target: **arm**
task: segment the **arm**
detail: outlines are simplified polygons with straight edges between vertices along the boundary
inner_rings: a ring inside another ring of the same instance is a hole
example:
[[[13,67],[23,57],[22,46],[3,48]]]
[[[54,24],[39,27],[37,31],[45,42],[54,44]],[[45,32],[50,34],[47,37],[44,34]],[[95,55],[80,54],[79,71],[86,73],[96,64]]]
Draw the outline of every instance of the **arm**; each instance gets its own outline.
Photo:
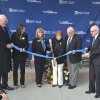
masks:
[[[12,48],[12,45],[9,40],[8,42],[4,41],[4,37],[3,39],[1,35],[0,36],[0,48],[5,49],[9,48],[8,49]]]
[[[34,38],[32,42],[32,49],[31,47],[32,52],[36,52],[36,38]]]
[[[95,57],[100,55],[100,41],[99,39],[97,47],[93,49],[90,53],[90,57],[94,58]]]
[[[29,43],[28,36],[27,33],[25,37],[26,37],[26,44],[24,48],[26,51],[29,47]]]
[[[77,49],[76,47],[77,50],[82,49],[82,41],[80,37],[78,37],[77,42]]]
[[[34,38],[32,42],[32,46],[31,50],[32,52],[36,52],[36,38]],[[32,57],[33,62],[35,59],[33,54]]]
[[[82,49],[82,41],[80,37],[78,36],[76,39],[76,46],[75,50],[79,50]],[[74,49],[72,53],[73,54],[79,54],[81,53],[74,52]]]

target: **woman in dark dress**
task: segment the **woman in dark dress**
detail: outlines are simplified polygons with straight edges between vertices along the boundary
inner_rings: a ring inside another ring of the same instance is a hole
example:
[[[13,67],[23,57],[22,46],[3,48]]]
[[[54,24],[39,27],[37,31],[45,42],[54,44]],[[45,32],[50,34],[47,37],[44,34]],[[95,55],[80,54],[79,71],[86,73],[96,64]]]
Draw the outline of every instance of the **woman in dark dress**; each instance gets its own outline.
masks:
[[[44,35],[44,30],[42,28],[38,28],[36,31],[36,35],[34,39],[33,38],[32,47],[32,52],[44,55],[46,55],[46,49],[47,49],[45,36]],[[38,87],[41,87],[43,73],[44,69],[45,61],[47,59],[40,57],[38,57],[33,55],[32,58],[34,61],[35,67],[36,79],[36,83]]]
[[[15,33],[12,34],[11,38],[11,42],[20,48],[20,51],[17,50],[13,48],[12,56],[14,65],[13,68],[13,74],[14,88],[18,88],[18,68],[20,65],[20,83],[22,88],[25,88],[25,84],[24,86],[25,80],[25,66],[26,60],[28,56],[28,54],[22,51],[29,49],[27,48],[29,47],[28,40],[28,36],[25,32],[25,26],[21,24],[20,24],[17,29]]]

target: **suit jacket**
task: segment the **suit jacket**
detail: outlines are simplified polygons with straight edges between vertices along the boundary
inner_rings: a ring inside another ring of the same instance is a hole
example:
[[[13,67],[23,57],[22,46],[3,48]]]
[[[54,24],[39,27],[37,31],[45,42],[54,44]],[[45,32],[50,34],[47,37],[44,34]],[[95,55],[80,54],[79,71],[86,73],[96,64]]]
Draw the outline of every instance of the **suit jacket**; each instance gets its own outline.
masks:
[[[90,39],[90,43],[88,49],[89,52],[90,50],[90,63],[94,63],[96,65],[100,65],[100,34],[98,34],[98,35],[92,47],[92,42],[93,38],[91,37]]]
[[[57,57],[62,55],[66,53],[65,44],[65,43],[63,39],[59,40],[58,40],[55,38],[52,39],[53,50],[54,56]],[[65,63],[65,55],[64,57],[58,58],[57,59],[57,63],[60,64]]]
[[[65,42],[66,44],[67,52],[73,50],[82,49],[82,41],[80,37],[76,34],[74,34],[74,35],[69,46],[69,48],[67,48],[67,44],[68,37],[65,38]],[[67,55],[69,56],[69,59],[72,64],[77,63],[81,61],[81,53],[74,53],[76,54],[71,54]]]
[[[44,55],[46,55],[46,50],[44,52],[40,39],[38,38],[34,38],[32,44],[32,52]],[[43,58],[35,56],[35,61],[42,61]],[[44,42],[46,46],[46,48],[47,50],[47,43],[46,39],[43,39]]]
[[[11,69],[11,53],[10,49],[8,49],[7,50],[6,45],[10,43],[10,38],[6,27],[3,29],[0,25],[0,73],[2,73],[9,72]]]
[[[25,48],[23,49],[27,50],[29,46],[28,39],[28,35],[26,33],[22,34],[21,38],[18,36],[16,32],[12,34],[11,38],[11,42],[16,45],[20,48]],[[28,56],[28,54],[24,52],[21,52],[13,48],[13,52],[12,55],[13,59],[18,60],[22,60],[20,61],[25,60],[26,60],[26,59]]]

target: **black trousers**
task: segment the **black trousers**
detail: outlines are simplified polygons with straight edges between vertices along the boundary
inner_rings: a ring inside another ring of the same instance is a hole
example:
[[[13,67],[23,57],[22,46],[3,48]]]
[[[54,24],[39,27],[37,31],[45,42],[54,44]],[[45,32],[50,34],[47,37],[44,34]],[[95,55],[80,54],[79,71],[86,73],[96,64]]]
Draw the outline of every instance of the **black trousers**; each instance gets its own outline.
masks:
[[[25,64],[26,60],[21,61],[13,60],[14,64],[13,71],[13,81],[15,86],[18,85],[18,69],[20,65],[20,84],[23,85],[24,85],[25,79]]]
[[[6,73],[0,73],[0,82],[1,82],[1,80],[2,78],[2,83],[1,83],[0,84],[0,88],[2,86],[3,87],[7,87],[8,85],[8,72]]]
[[[92,63],[91,63],[89,67],[89,91],[95,91],[96,93],[96,94],[100,95],[100,65],[96,65]]]
[[[44,69],[44,61],[36,61],[35,59],[34,65],[35,63],[35,68],[36,80],[36,84],[41,84],[42,80],[43,73]]]

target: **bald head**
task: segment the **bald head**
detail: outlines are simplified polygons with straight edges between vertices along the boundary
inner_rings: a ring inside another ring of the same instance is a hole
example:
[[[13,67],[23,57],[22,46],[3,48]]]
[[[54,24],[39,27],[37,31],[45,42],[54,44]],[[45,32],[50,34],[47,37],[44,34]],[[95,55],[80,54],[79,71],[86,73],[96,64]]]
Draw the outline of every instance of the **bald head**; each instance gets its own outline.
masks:
[[[1,14],[0,15],[0,26],[5,27],[7,23],[7,17],[5,15]]]
[[[68,27],[67,29],[67,33],[68,37],[72,37],[74,34],[74,28],[72,27]]]
[[[97,25],[93,25],[90,29],[90,30],[92,37],[95,37],[99,32],[99,27]]]

